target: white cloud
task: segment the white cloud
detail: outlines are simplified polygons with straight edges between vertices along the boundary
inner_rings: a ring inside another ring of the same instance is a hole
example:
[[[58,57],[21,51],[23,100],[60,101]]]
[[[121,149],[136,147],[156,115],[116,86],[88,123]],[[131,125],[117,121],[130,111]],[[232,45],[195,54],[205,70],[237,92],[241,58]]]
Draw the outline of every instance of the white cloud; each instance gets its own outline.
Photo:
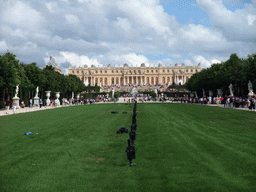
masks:
[[[127,18],[123,18],[117,17],[117,19],[115,23],[116,25],[121,27],[123,30],[128,31],[130,30],[132,26],[131,25],[131,24]]]
[[[0,51],[2,52],[6,52],[8,49],[8,47],[5,41],[3,40],[1,41],[0,42]]]
[[[149,65],[149,61],[148,58],[143,55],[138,55],[135,53],[127,53],[129,54],[119,55],[114,55],[110,56],[111,61],[115,62],[123,66],[124,63],[126,63],[130,66],[134,67],[136,66],[138,67],[142,64],[140,63],[145,63],[146,67],[147,66]]]
[[[3,20],[7,23],[11,24],[17,27],[28,28],[26,29],[32,30],[37,29],[37,28],[39,24],[43,19],[40,14],[40,13],[26,4],[20,1],[17,1],[14,5],[7,8],[7,9],[2,16]]]
[[[35,5],[35,0],[18,0],[14,1],[3,1],[0,7],[0,19],[1,53],[6,52],[7,48],[15,53],[20,59],[29,63],[37,61],[41,67],[48,53],[56,56],[56,62],[67,66],[66,60],[73,65],[107,65],[107,64],[123,66],[124,62],[132,66],[140,66],[141,63],[146,63],[146,66],[162,64],[188,63],[192,65],[197,65],[199,60],[202,60],[202,66],[208,66],[212,63],[229,57],[230,54],[235,52],[242,56],[246,56],[255,50],[255,33],[256,29],[255,20],[255,10],[256,0],[252,0],[252,4],[246,4],[243,9],[238,9],[234,12],[228,11],[221,0],[197,0],[197,5],[207,12],[209,16],[209,20],[214,26],[209,28],[202,25],[189,24],[182,25],[177,21],[175,16],[167,14],[164,9],[159,0],[124,0],[120,1],[100,0],[95,1],[89,0],[75,0],[39,1]],[[145,55],[149,54],[156,55],[167,55],[171,59],[157,60],[149,60]],[[187,59],[186,54],[191,59]],[[175,58],[180,60],[173,60]]]
[[[198,25],[190,24],[188,26],[184,26],[184,28],[181,28],[182,33],[184,36],[184,38],[191,42],[195,42],[212,43],[222,42],[225,40],[220,32],[216,31],[214,31],[211,29],[207,28],[202,25]]]
[[[255,15],[256,9],[255,4],[256,1],[254,0],[252,4],[245,4],[245,8],[243,9],[238,9],[234,12],[232,12],[225,7],[222,0],[197,0],[197,5],[205,11],[206,11],[209,16],[210,19],[209,19],[212,24],[213,22],[214,27],[223,32],[223,35],[228,39],[232,41],[245,41],[243,42],[251,41],[255,39],[256,39],[256,25],[252,25],[253,20],[255,20]]]
[[[197,55],[192,57],[192,62],[188,60],[186,60],[186,63],[191,64],[193,63],[193,65],[198,65],[198,63],[201,63],[201,66],[205,68],[207,68],[211,66],[212,64],[221,63],[221,61],[217,59],[207,59],[204,57],[200,55]]]
[[[70,63],[75,66],[84,66],[85,64],[89,66],[93,65],[92,64],[98,67],[100,66],[101,68],[102,64],[101,64],[96,60],[98,59],[90,59],[86,56],[81,55],[80,57],[78,54],[70,52],[60,52],[60,54],[64,59]]]
[[[46,2],[46,7],[47,7],[49,11],[53,13],[57,8],[58,10],[58,6],[56,2]]]
[[[70,14],[68,14],[64,16],[66,17],[66,18],[69,23],[79,23],[80,20],[79,19],[77,16]]]
[[[250,13],[247,17],[248,21],[248,25],[253,25],[253,23],[256,19],[256,15],[250,15]]]

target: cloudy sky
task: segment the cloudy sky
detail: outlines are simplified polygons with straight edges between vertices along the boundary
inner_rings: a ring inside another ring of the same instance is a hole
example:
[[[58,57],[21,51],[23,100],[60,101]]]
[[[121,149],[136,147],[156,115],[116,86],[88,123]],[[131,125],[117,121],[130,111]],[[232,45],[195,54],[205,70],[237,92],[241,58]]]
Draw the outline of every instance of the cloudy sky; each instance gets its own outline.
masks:
[[[76,66],[90,65],[101,66],[123,66],[124,62],[131,66],[139,66],[144,63],[148,66],[155,66],[160,63],[167,66],[176,64],[196,65],[200,62],[203,68],[208,68],[211,64],[227,60],[232,53],[236,53],[241,58],[247,58],[248,54],[256,53],[256,0],[129,0],[8,0],[0,0],[0,54],[4,54],[8,50],[16,55],[20,62],[29,63],[36,62],[41,69],[49,60],[52,55],[66,74],[69,64]]]

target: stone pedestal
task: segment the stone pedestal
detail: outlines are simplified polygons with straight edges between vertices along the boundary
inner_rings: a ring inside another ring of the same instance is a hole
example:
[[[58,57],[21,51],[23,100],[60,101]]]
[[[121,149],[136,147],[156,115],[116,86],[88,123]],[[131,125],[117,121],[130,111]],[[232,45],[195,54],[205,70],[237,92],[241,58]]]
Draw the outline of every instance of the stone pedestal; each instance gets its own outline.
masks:
[[[14,97],[11,99],[15,100],[16,104],[16,109],[19,109],[20,108],[19,103],[20,98],[18,97]]]
[[[33,98],[34,100],[34,105],[32,106],[39,106],[39,97],[35,97]]]
[[[253,95],[254,97],[254,92],[252,91],[251,91],[247,94],[252,97]]]

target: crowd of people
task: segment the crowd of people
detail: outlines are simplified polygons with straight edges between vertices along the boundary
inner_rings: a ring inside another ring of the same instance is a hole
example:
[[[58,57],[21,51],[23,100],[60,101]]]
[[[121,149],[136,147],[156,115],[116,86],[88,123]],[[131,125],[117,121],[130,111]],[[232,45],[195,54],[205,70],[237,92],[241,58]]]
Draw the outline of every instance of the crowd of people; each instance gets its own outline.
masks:
[[[223,96],[219,97],[220,96],[214,97],[207,97],[195,98],[189,97],[191,98],[186,97],[182,97],[178,100],[182,103],[200,103],[201,105],[206,104],[214,104],[219,105],[221,104],[225,106],[223,107],[235,108],[233,107],[237,108],[242,107],[242,108],[246,107],[250,109],[251,110],[256,110],[256,100],[255,96],[239,96],[241,97],[235,96],[229,96],[225,95],[223,98]]]
[[[151,96],[140,94],[128,94],[124,95],[124,102],[133,103],[136,101],[138,102],[157,101],[161,101],[163,102],[168,101],[184,103],[197,103],[202,105],[209,104],[224,105],[224,107],[233,108],[238,108],[240,107],[245,108],[249,108],[249,110],[256,111],[256,100],[255,96],[239,96],[241,97],[235,96],[227,96],[227,95],[219,97],[220,96],[214,97],[203,97],[199,98],[195,97],[188,97],[170,98],[165,95],[164,94],[162,98],[160,94],[158,97],[152,98]],[[62,100],[62,105],[76,105],[95,104],[95,102],[109,102],[110,98],[105,95],[99,95],[96,99],[92,98],[88,99],[72,99],[70,98]],[[13,111],[15,114],[16,112],[17,103],[14,99],[11,105],[9,98],[7,99],[5,104],[6,108],[6,113],[7,115],[9,110],[12,105]],[[58,100],[51,99],[49,105],[49,106],[53,107],[58,105],[61,102]],[[47,107],[47,102],[45,98],[45,100],[39,99],[38,105],[41,109],[42,106]],[[28,105],[31,109],[33,106],[33,100],[31,97],[28,101]],[[25,104],[23,100],[21,103],[20,108],[25,108]],[[116,102],[116,99],[113,101]]]

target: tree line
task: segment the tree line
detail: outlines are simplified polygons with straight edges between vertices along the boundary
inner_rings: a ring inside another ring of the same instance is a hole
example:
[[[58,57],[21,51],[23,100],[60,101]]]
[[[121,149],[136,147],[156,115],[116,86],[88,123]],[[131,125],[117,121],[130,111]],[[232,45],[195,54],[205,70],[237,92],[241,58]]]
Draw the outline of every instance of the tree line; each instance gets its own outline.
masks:
[[[248,85],[249,79],[253,86],[254,93],[256,90],[256,54],[248,55],[248,59],[240,59],[235,53],[230,55],[230,58],[226,61],[220,64],[214,64],[209,68],[200,70],[202,71],[195,74],[190,78],[186,84],[186,89],[190,91],[197,91],[198,97],[202,97],[203,93],[202,89],[206,90],[205,91],[206,95],[209,95],[209,91],[210,89],[215,97],[217,94],[217,89],[223,89],[223,95],[230,95],[229,88],[229,84],[233,84],[234,96],[247,96],[249,91],[248,90]]]
[[[43,69],[39,68],[36,63],[24,64],[26,63],[21,63],[16,59],[16,55],[9,52],[5,54],[0,56],[0,108],[2,108],[7,98],[9,98],[11,101],[15,94],[16,85],[19,85],[19,89],[18,96],[20,99],[20,101],[27,103],[29,99],[35,97],[36,91],[37,86],[39,86],[39,98],[45,99],[46,95],[45,91],[51,91],[51,98],[55,98],[55,92],[60,92],[60,98],[71,98],[73,91],[75,95],[85,90],[85,86],[81,80],[76,76],[71,74],[67,75],[61,74],[58,72],[56,72],[52,66],[47,66]]]

